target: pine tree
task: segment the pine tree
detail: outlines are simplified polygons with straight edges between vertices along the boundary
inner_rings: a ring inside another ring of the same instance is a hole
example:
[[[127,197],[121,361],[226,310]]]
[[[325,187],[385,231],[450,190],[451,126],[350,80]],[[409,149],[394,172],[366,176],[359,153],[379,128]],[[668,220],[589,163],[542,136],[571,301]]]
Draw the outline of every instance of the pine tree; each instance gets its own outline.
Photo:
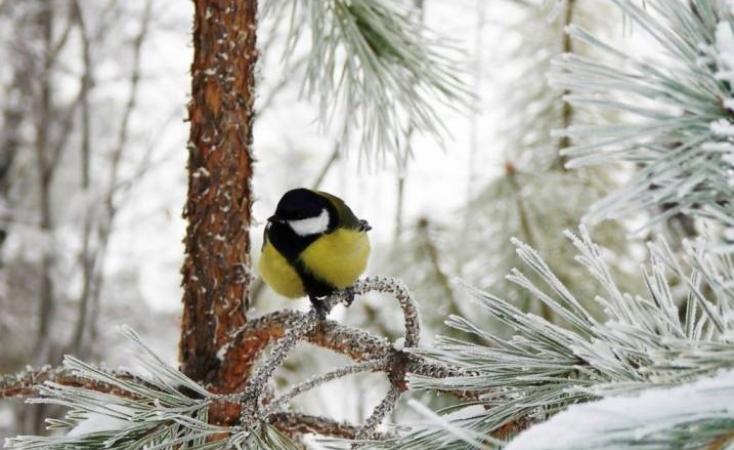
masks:
[[[249,283],[249,228],[251,221],[252,133],[255,65],[257,60],[256,33],[257,3],[250,1],[220,2],[197,1],[195,5],[194,42],[194,60],[192,66],[192,98],[189,105],[190,134],[188,170],[189,176],[189,191],[184,213],[189,223],[185,240],[186,258],[183,268],[184,304],[180,347],[182,372],[217,394],[230,394],[242,388],[246,375],[246,347],[233,348],[221,356],[220,349],[226,349],[233,333],[245,324]],[[233,413],[225,410],[214,409],[208,413],[212,423],[223,424],[231,422]]]
[[[588,45],[590,54],[581,56],[561,34],[565,54],[556,59],[552,82],[569,105],[560,105],[561,131],[551,158],[559,172],[595,163],[603,167],[619,161],[634,163],[632,178],[609,197],[590,209],[587,222],[642,211],[652,234],[668,218],[682,214],[710,236],[670,243],[660,238],[647,244],[647,260],[634,283],[613,268],[619,262],[633,264],[624,250],[617,257],[595,241],[585,224],[565,233],[585,276],[572,283],[528,243],[514,238],[512,244],[523,268],[510,270],[506,280],[542,307],[538,314],[521,310],[513,296],[464,288],[479,306],[470,318],[452,314],[447,323],[458,334],[437,338],[435,345],[420,346],[420,322],[412,295],[400,280],[371,277],[354,285],[357,295],[376,291],[396,299],[403,316],[402,344],[331,321],[317,322],[315,312],[280,311],[250,318],[237,306],[246,296],[250,273],[222,259],[208,263],[207,245],[228,255],[222,241],[233,240],[236,251],[248,248],[239,223],[227,229],[227,220],[248,220],[250,197],[225,198],[229,203],[206,202],[221,198],[203,187],[210,176],[236,176],[248,194],[252,72],[254,60],[254,2],[231,0],[214,12],[199,2],[197,36],[237,29],[244,33],[238,55],[229,55],[227,44],[194,67],[189,217],[214,212],[210,233],[191,222],[185,279],[188,286],[183,344],[183,372],[167,366],[130,330],[125,333],[138,347],[146,374],[101,369],[69,356],[62,367],[0,378],[0,397],[38,393],[37,402],[69,406],[69,414],[50,423],[59,430],[77,426],[77,431],[56,438],[20,437],[9,441],[10,448],[241,448],[294,449],[305,444],[298,437],[305,432],[323,437],[319,443],[330,448],[442,449],[629,448],[661,449],[730,448],[734,434],[732,374],[734,369],[734,269],[728,232],[734,221],[731,199],[733,149],[731,123],[734,17],[728,4],[713,0],[613,0],[615,7],[660,45],[662,56],[653,65],[572,24],[566,28],[574,43]],[[375,77],[401,87],[398,104],[424,117],[424,132],[437,129],[425,99],[406,83],[416,77],[459,98],[458,86],[416,31],[412,15],[378,0],[337,1],[292,5],[292,16],[309,24],[312,37],[329,38],[311,48],[307,88],[324,90],[322,111],[329,112],[339,97],[352,109],[366,86],[380,86]],[[389,382],[388,392],[362,425],[348,424],[287,409],[295,397],[325,382],[363,372],[383,372]],[[354,362],[289,387],[285,392],[271,392],[268,382],[293,347],[302,340],[349,356]],[[406,390],[453,394],[457,404],[436,412],[414,400],[409,405],[426,420],[385,429],[377,428]],[[405,147],[376,115],[392,91],[381,91],[357,113],[365,145],[394,151],[398,162]],[[246,64],[243,102],[230,103],[218,83],[232,82],[226,72],[236,60]],[[244,114],[234,128],[207,135],[208,118],[234,112]],[[85,432],[83,426],[90,415],[104,415],[109,422],[102,431]],[[227,22],[238,6],[247,7],[248,27]],[[597,114],[568,121],[570,108],[587,108]],[[233,219],[212,208],[241,207],[248,211]],[[242,275],[233,277],[195,271],[211,269]],[[434,243],[422,222],[420,242]],[[209,142],[236,144],[211,152]],[[340,72],[335,54],[348,49]],[[580,0],[558,0],[567,11]],[[486,316],[503,324],[502,329],[486,325]],[[430,260],[433,250],[423,248],[418,258]],[[271,343],[275,346],[261,364],[257,361]],[[344,72],[349,82],[339,85],[335,74]],[[327,300],[332,305],[344,300],[339,293]],[[376,72],[353,70],[369,63]],[[206,159],[210,153],[233,165]],[[205,55],[214,47],[197,49],[197,56]],[[429,71],[428,60],[438,63],[437,71]]]

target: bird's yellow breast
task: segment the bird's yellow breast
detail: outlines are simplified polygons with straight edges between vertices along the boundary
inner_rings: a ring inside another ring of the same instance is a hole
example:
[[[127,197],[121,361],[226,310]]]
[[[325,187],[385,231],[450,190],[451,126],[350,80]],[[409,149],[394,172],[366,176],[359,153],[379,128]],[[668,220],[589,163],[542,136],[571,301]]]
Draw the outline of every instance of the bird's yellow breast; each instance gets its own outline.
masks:
[[[320,237],[305,249],[299,257],[306,269],[315,277],[338,289],[343,289],[352,285],[365,270],[370,252],[370,244],[367,235],[364,231],[343,228],[339,228],[333,232]]]
[[[314,277],[337,289],[343,289],[352,285],[364,271],[366,267],[370,250],[369,240],[365,232],[349,229],[338,229],[333,232],[320,237],[300,253],[299,259],[305,269]],[[258,266],[261,276],[276,292],[286,297],[293,298],[302,297],[306,294],[303,282],[297,272],[284,256],[268,241],[264,246]]]
[[[281,295],[290,298],[297,298],[305,295],[304,287],[300,277],[296,271],[282,254],[268,241],[264,246],[258,265],[258,269],[265,282],[275,291]]]

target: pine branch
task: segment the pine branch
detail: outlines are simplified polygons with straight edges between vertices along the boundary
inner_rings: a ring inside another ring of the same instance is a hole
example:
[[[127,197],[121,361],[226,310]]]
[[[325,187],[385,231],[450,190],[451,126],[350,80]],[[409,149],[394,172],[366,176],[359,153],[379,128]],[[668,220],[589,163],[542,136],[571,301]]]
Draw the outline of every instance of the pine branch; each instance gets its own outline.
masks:
[[[649,245],[650,262],[641,272],[647,291],[645,296],[632,296],[614,281],[604,255],[605,251],[592,242],[583,228],[579,237],[569,234],[579,254],[577,260],[601,287],[604,294],[594,299],[606,316],[602,321],[589,311],[590,300],[578,298],[556,276],[552,270],[532,248],[515,240],[518,256],[529,269],[528,274],[515,269],[508,278],[550,309],[568,324],[564,329],[533,314],[524,313],[507,301],[478,291],[471,292],[487,313],[515,332],[509,340],[494,328],[486,329],[461,317],[451,317],[448,324],[460,331],[474,336],[482,344],[451,338],[439,338],[436,348],[418,349],[411,352],[463,370],[456,376],[434,379],[416,375],[408,377],[414,390],[453,389],[477,393],[477,401],[465,405],[453,415],[445,415],[450,425],[475,435],[510,437],[532,423],[544,420],[570,405],[611,395],[633,394],[655,386],[673,386],[734,367],[732,340],[734,333],[734,300],[732,260],[730,256],[707,251],[709,244],[703,240],[686,244],[684,259],[678,258],[664,242]],[[403,436],[380,443],[378,448],[415,449],[464,448],[465,442],[444,428],[433,426],[416,426]],[[684,315],[680,313],[672,288],[673,284],[685,290]]]
[[[572,143],[569,139],[553,138],[552,130],[583,120],[588,114],[583,108],[564,106],[563,90],[549,87],[547,77],[554,59],[565,52],[583,53],[584,49],[572,43],[564,30],[572,21],[602,31],[609,28],[608,7],[604,2],[591,4],[574,0],[534,1],[522,7],[507,7],[515,13],[503,18],[502,33],[511,44],[500,66],[513,68],[505,76],[505,88],[497,90],[500,102],[497,124],[501,127],[499,140],[503,161],[502,173],[487,180],[464,210],[464,223],[461,230],[451,226],[444,234],[447,243],[444,253],[453,259],[454,270],[461,279],[479,289],[502,293],[503,297],[524,311],[536,313],[559,324],[564,323],[548,307],[503,276],[521,262],[507,242],[515,236],[543,253],[556,270],[557,276],[584,298],[591,300],[596,293],[595,288],[573,262],[574,253],[558,239],[565,229],[576,226],[587,211],[587,206],[605,196],[616,182],[610,170],[566,171],[559,151]],[[635,279],[629,266],[622,263],[631,252],[625,252],[633,246],[623,239],[626,231],[619,223],[605,223],[593,229],[594,239],[620,253],[619,263],[612,265],[615,275],[625,275],[626,281]],[[481,313],[471,302],[464,302],[461,309],[464,314]],[[486,317],[483,326],[502,326],[491,317]],[[456,234],[461,236],[458,247],[453,241]],[[631,290],[637,283],[625,283]]]
[[[56,367],[46,366],[39,369],[28,369],[24,371],[12,374],[8,374],[0,376],[0,399],[4,399],[16,397],[26,397],[38,395],[40,387],[48,382],[73,387],[77,387],[105,393],[110,393],[118,395],[123,395],[122,391],[114,386],[103,383],[94,383],[87,379],[82,378],[69,371],[63,367]],[[140,381],[137,377],[130,373],[122,371],[115,371],[115,376],[125,379]]]
[[[245,364],[245,374],[250,372],[258,357],[268,345],[284,336],[286,330],[292,329],[302,323],[309,321],[306,314],[288,309],[268,314],[261,317],[252,319],[235,333],[228,344],[218,351],[224,356],[224,365],[230,360],[227,355],[230,350],[244,351],[244,361],[233,361],[232,364]],[[304,337],[309,343],[346,355],[356,361],[363,361],[386,358],[393,352],[392,346],[383,338],[361,330],[349,328],[332,321],[326,320],[316,322],[312,332],[306,333]],[[360,295],[368,291],[382,292],[395,295],[405,315],[406,327],[405,346],[411,347],[416,345],[420,331],[416,308],[412,303],[407,289],[398,280],[377,278],[369,278],[356,284],[352,289],[355,295]],[[342,299],[338,295],[329,300],[334,305]]]
[[[599,117],[622,113],[624,123],[593,123],[568,127],[560,135],[574,139],[574,144],[564,151],[570,168],[594,165],[607,165],[622,161],[634,163],[641,168],[622,188],[595,204],[587,215],[592,220],[621,217],[643,210],[654,214],[648,226],[678,214],[709,218],[729,226],[734,225],[734,207],[730,200],[734,194],[731,176],[734,161],[732,101],[731,70],[734,66],[734,54],[729,50],[734,39],[731,29],[732,17],[730,10],[711,1],[650,0],[644,8],[629,0],[614,0],[614,4],[654,42],[663,56],[654,60],[635,55],[626,48],[616,48],[578,26],[569,27],[568,32],[573,39],[597,52],[598,57],[590,58],[568,54],[559,59],[553,81],[556,86],[571,93],[565,97],[570,104],[594,109]]]
[[[63,420],[51,421],[52,426],[67,429],[76,427],[93,415],[109,416],[119,422],[116,429],[87,434],[47,438],[35,437],[20,437],[9,441],[11,448],[23,449],[42,448],[66,448],[70,445],[83,445],[90,448],[107,448],[112,441],[121,445],[186,444],[196,448],[224,448],[253,445],[257,448],[291,448],[288,439],[279,433],[318,432],[328,436],[352,439],[362,438],[383,439],[388,436],[376,432],[376,427],[395,406],[402,392],[408,388],[406,377],[409,373],[440,377],[455,376],[463,372],[448,366],[431,362],[390,345],[382,338],[328,321],[322,322],[314,310],[306,314],[295,312],[278,312],[250,321],[231,341],[249,348],[236,354],[246,354],[251,365],[268,345],[277,340],[276,347],[270,356],[247,381],[244,391],[232,394],[210,392],[179,371],[169,367],[141,342],[138,336],[129,329],[125,332],[138,345],[141,362],[149,374],[137,376],[98,368],[68,356],[63,368],[42,370],[3,378],[0,382],[1,397],[41,394],[31,402],[63,405],[72,408]],[[290,399],[327,381],[364,370],[385,371],[391,386],[388,393],[363,426],[348,425],[319,417],[285,413],[278,411]],[[261,408],[260,399],[275,370],[284,360],[291,348],[303,339],[318,343],[365,362],[328,373],[304,382]],[[357,296],[372,290],[392,294],[400,304],[405,317],[405,343],[414,348],[418,345],[420,330],[418,315],[410,295],[402,282],[387,278],[369,278],[356,284],[352,290]],[[331,306],[345,299],[345,293],[339,293],[327,299],[326,303]],[[213,414],[228,420],[213,426],[207,419]],[[225,355],[231,348],[226,348],[221,354]],[[209,446],[214,441],[223,443]]]
[[[266,13],[290,15],[291,20],[286,57],[290,57],[308,32],[311,46],[307,57],[305,82],[301,91],[308,97],[318,97],[321,122],[328,125],[338,117],[345,119],[339,125],[340,141],[345,147],[356,124],[360,129],[362,154],[377,152],[376,159],[384,161],[386,154],[392,154],[397,164],[401,164],[412,151],[403,131],[410,121],[418,132],[425,132],[440,140],[445,131],[443,122],[431,104],[434,99],[448,106],[462,108],[467,104],[468,94],[458,75],[457,64],[449,55],[454,50],[446,44],[446,39],[434,36],[413,13],[411,1],[386,2],[379,0],[333,0],[309,3],[292,0],[288,3],[271,1],[266,4]]]

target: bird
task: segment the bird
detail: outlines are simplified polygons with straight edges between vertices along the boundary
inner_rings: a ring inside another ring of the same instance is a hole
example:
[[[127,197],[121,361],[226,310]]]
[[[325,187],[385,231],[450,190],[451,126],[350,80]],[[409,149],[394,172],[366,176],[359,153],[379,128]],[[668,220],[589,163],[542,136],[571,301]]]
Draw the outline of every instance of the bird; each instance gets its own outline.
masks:
[[[274,214],[267,219],[258,267],[262,279],[277,293],[288,298],[308,297],[319,317],[324,320],[328,312],[323,299],[342,290],[347,297],[347,307],[355,297],[351,287],[366,268],[370,252],[370,243],[367,233],[371,228],[367,220],[360,220],[341,198],[325,192],[304,188],[288,190],[279,200]]]

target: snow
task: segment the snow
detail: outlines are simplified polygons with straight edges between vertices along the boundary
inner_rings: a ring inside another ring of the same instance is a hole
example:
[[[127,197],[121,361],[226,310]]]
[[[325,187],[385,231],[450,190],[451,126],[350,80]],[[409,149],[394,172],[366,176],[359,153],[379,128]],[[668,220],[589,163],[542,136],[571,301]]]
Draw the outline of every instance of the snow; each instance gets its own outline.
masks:
[[[576,448],[595,448],[594,443],[607,433],[618,432],[625,429],[633,429],[638,432],[650,432],[662,426],[670,426],[695,416],[703,417],[717,411],[734,418],[734,371],[728,371],[711,378],[702,379],[692,383],[676,387],[645,390],[637,396],[608,397],[599,401],[576,405],[544,422],[534,426],[523,432],[510,442],[504,450],[546,450]]]
[[[218,350],[216,354],[217,359],[221,361],[224,361],[224,357],[226,354],[229,348],[229,344],[226,344],[221,346]]]
[[[97,413],[91,413],[88,418],[79,422],[75,427],[71,429],[67,435],[69,437],[80,436],[91,433],[114,430],[120,430],[130,425],[130,422],[117,418]],[[118,405],[108,405],[108,408],[119,411],[121,415],[127,415],[131,414],[131,410]]]
[[[393,344],[393,348],[398,351],[400,351],[404,350],[405,346],[405,341],[404,337],[399,337],[401,338],[396,339],[394,343]]]

